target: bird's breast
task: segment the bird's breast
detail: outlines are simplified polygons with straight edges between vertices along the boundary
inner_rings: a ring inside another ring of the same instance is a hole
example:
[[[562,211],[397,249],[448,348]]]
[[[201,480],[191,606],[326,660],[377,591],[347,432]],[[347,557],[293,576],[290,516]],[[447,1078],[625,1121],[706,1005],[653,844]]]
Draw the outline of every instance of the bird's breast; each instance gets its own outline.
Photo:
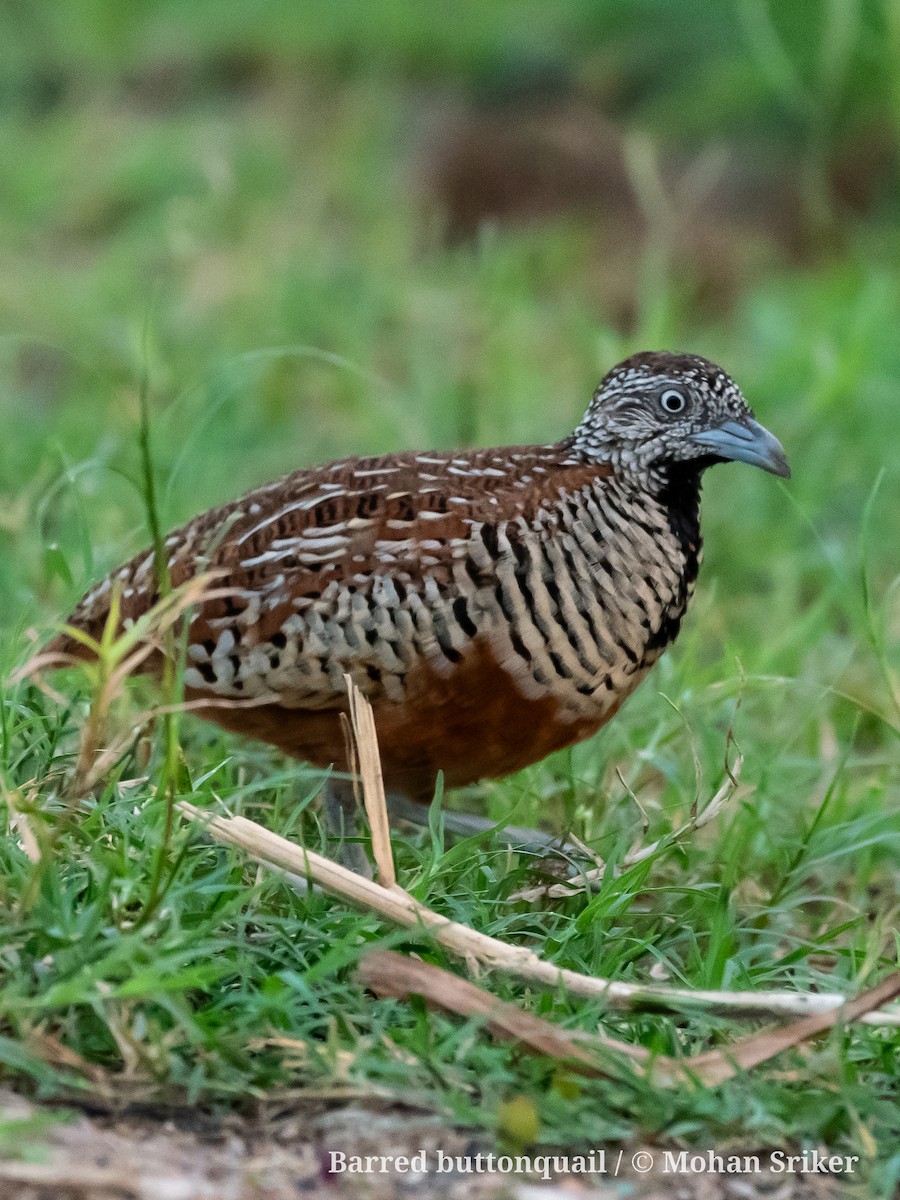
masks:
[[[333,709],[346,693],[346,674],[376,704],[401,709],[422,702],[416,683],[427,677],[429,689],[450,694],[464,673],[466,695],[474,687],[476,701],[483,709],[499,684],[526,704],[537,704],[565,726],[601,725],[635,688],[677,632],[692,590],[697,566],[662,506],[604,484],[555,495],[530,518],[520,514],[489,523],[472,522],[468,537],[455,539],[438,572],[424,571],[415,581],[393,568],[348,585],[336,580],[294,610],[268,642],[251,646],[245,637],[237,648],[229,628],[213,642],[190,646],[187,686],[224,695],[277,696],[284,709]],[[470,666],[476,650],[482,687]]]
[[[571,721],[605,721],[634,689],[677,634],[693,588],[699,556],[699,537],[693,554],[673,532],[665,509],[643,498],[638,502],[607,487],[563,496],[531,531],[521,522],[508,524],[498,535],[492,587],[476,589],[467,606],[477,625],[489,635],[494,654],[527,699],[554,696],[561,713]]]

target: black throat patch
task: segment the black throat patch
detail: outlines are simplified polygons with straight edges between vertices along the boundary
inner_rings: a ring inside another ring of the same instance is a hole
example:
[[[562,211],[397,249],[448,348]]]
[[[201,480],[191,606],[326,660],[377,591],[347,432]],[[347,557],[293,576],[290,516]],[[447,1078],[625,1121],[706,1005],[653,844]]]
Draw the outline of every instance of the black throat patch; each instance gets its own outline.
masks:
[[[700,526],[700,502],[702,462],[694,461],[672,464],[666,469],[667,480],[657,496],[665,510],[671,531],[677,539],[685,559],[685,585],[692,585],[697,578],[702,542]]]

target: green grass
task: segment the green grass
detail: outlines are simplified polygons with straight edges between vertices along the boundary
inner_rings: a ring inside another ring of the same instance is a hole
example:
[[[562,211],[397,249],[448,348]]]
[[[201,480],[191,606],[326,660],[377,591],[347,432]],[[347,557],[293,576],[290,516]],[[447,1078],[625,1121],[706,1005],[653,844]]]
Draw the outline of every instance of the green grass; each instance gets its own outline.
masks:
[[[509,900],[531,869],[489,837],[460,846],[400,832],[395,840],[401,881],[432,908],[583,971],[644,982],[652,969],[682,987],[859,990],[896,966],[900,854],[900,626],[896,551],[900,496],[900,239],[889,213],[846,231],[842,251],[811,269],[758,279],[730,311],[699,313],[683,302],[677,277],[644,303],[636,331],[622,337],[593,297],[590,230],[573,220],[487,234],[475,249],[442,249],[409,184],[410,129],[423,86],[489,77],[508,48],[506,5],[443,32],[396,2],[376,30],[362,13],[304,32],[282,8],[273,22],[215,26],[212,6],[176,6],[129,24],[115,5],[90,4],[92,33],[53,40],[64,100],[37,109],[25,82],[1,112],[3,269],[0,273],[0,638],[3,788],[31,810],[45,856],[32,867],[13,828],[0,836],[0,1075],[49,1098],[97,1091],[98,1085],[52,1050],[57,1040],[102,1072],[111,1096],[239,1109],[289,1087],[381,1089],[470,1123],[498,1129],[505,1100],[529,1096],[545,1143],[640,1137],[718,1147],[825,1143],[863,1156],[873,1189],[887,1194],[900,1176],[896,1031],[845,1030],[712,1091],[577,1081],[491,1041],[474,1026],[366,995],[352,978],[361,950],[385,942],[459,970],[439,949],[321,896],[304,897],[179,823],[167,840],[162,736],[135,736],[100,786],[76,805],[66,791],[92,696],[78,675],[55,679],[61,701],[7,680],[90,581],[150,540],[140,479],[140,385],[147,371],[162,526],[296,466],[358,451],[551,439],[571,430],[601,372],[629,350],[648,344],[691,348],[723,362],[790,453],[795,478],[786,485],[739,466],[712,471],[705,489],[706,557],[697,598],[679,643],[614,722],[593,741],[512,778],[451,799],[495,818],[572,828],[615,861],[640,834],[643,808],[655,839],[717,788],[732,722],[752,790],[698,836],[605,883],[597,895],[529,907]],[[323,850],[317,773],[186,718],[179,795],[242,814]],[[731,85],[736,110],[784,130],[779,102],[761,69],[736,73],[727,29],[704,50],[710,70],[655,83],[634,110],[656,130],[715,135],[708,98]],[[562,995],[532,994],[497,977],[490,987],[569,1027],[596,1028],[671,1054],[728,1044],[747,1024],[707,1016],[619,1015]],[[231,43],[252,44],[272,68],[265,84],[231,95],[191,74],[187,95],[157,109],[133,99],[128,74],[181,46],[184,62],[211,64]],[[887,6],[863,6],[838,115],[881,104],[892,121]],[[583,73],[609,44],[574,0],[522,25]],[[36,85],[29,33],[5,42],[12,78]],[[620,6],[609,5],[610,37],[654,55]],[[113,712],[117,731],[153,697],[140,685]],[[801,122],[788,131],[815,161],[821,146]],[[88,77],[78,56],[95,49],[105,65]],[[281,1034],[304,1044],[303,1056],[265,1040]],[[165,892],[152,904],[160,860]]]

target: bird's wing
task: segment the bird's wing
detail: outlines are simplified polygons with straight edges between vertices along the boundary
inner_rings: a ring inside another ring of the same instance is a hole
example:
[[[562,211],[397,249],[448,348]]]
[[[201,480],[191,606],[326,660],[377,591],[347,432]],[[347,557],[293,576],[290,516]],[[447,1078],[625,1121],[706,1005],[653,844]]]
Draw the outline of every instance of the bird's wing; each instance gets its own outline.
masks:
[[[285,681],[292,703],[317,707],[334,703],[347,669],[377,688],[391,685],[385,662],[396,661],[405,622],[453,600],[455,565],[467,555],[474,536],[520,518],[530,521],[549,491],[579,487],[588,477],[596,479],[599,468],[568,459],[560,447],[531,446],[450,454],[441,452],[352,459],[294,473],[194,519],[165,538],[170,580],[175,588],[208,571],[218,595],[202,601],[193,612],[188,637],[188,683],[193,691],[232,696],[254,694]],[[158,602],[153,552],[143,552],[88,591],[67,622],[97,638],[108,621],[112,596],[118,594],[121,624],[127,629]],[[407,629],[412,653],[430,654],[441,628],[425,637],[421,629]],[[386,637],[385,621],[404,605],[407,609],[391,645],[373,631],[373,621]],[[47,649],[84,657],[84,646],[62,634]],[[297,654],[304,655],[311,679],[297,687]]]

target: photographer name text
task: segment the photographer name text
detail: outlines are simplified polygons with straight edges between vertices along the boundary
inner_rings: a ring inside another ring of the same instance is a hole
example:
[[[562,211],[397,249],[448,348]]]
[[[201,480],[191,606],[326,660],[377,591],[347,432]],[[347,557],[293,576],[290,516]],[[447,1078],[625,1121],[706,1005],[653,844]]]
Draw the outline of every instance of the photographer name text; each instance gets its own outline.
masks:
[[[851,1175],[860,1161],[859,1156],[830,1154],[815,1149],[793,1154],[778,1149],[765,1154],[722,1154],[714,1151],[666,1150],[639,1150],[635,1151],[596,1149],[580,1154],[452,1154],[439,1150],[421,1150],[408,1155],[354,1155],[339,1151],[327,1151],[329,1174],[508,1174],[537,1176],[545,1180],[562,1175],[618,1175],[629,1170],[644,1174],[654,1171],[663,1175],[708,1174],[749,1175],[765,1173]]]

